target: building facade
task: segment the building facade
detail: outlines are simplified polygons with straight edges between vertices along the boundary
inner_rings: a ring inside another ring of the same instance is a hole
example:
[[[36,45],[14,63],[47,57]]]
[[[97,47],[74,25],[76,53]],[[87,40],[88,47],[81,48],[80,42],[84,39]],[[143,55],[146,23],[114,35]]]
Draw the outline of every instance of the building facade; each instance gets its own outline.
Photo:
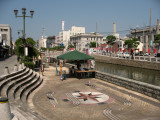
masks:
[[[75,35],[85,33],[85,27],[80,27],[72,26],[70,30],[66,31],[63,31],[59,33],[59,40],[63,45],[64,43],[65,49],[66,50],[67,49],[70,42],[70,37]]]
[[[5,54],[9,54],[9,50],[11,54],[12,50],[12,40],[11,27],[8,25],[4,24],[0,24],[0,57],[3,57],[7,55]]]
[[[47,38],[47,43],[46,47],[49,48],[53,48],[55,46],[55,42],[56,36],[50,36],[48,37]]]
[[[151,26],[147,26],[142,28],[131,29],[130,31],[130,35],[128,36],[132,38],[135,37],[139,39],[142,44],[143,42],[143,47],[144,47],[146,52],[148,52],[148,50],[150,47],[153,51],[153,47],[154,48],[156,47],[154,43],[153,42],[155,38],[156,33],[157,34],[160,34],[160,27],[159,18],[157,21],[157,25],[153,26],[149,27]]]
[[[91,42],[96,42],[100,45],[101,44],[103,44],[103,35],[96,33],[98,34],[92,33],[90,33],[86,34],[88,33],[84,33],[82,34],[77,34],[73,36],[70,37],[70,44],[74,45],[76,48],[76,50],[81,51],[85,51],[85,49],[86,45],[90,43]]]
[[[44,36],[42,36],[37,42],[37,47],[40,51],[41,48],[47,48],[47,38]]]

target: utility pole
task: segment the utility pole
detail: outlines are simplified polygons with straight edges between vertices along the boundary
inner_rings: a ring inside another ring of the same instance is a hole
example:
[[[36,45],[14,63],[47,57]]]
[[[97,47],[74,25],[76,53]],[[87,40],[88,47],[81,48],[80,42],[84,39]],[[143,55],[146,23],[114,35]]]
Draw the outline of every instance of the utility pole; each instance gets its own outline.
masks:
[[[16,19],[18,17],[22,17],[23,19],[23,38],[24,52],[24,56],[28,56],[28,49],[25,38],[26,37],[25,30],[25,19],[26,17],[33,18],[34,11],[32,10],[30,10],[30,14],[32,14],[30,16],[26,16],[26,8],[22,8],[22,15],[20,16],[16,15],[18,14],[18,10],[16,8],[14,11]]]
[[[143,28],[144,26],[143,31],[143,40],[142,38],[143,42],[142,40],[143,46],[144,49],[144,43],[146,46],[145,41],[145,24],[143,24]]]
[[[97,26],[98,28],[97,23],[96,21],[96,34],[95,32],[96,38],[96,49],[98,47],[97,38],[97,28],[98,30]]]
[[[149,49],[151,47],[151,43],[152,39],[151,36],[152,38],[151,31],[151,7],[150,10],[150,34],[149,45]]]

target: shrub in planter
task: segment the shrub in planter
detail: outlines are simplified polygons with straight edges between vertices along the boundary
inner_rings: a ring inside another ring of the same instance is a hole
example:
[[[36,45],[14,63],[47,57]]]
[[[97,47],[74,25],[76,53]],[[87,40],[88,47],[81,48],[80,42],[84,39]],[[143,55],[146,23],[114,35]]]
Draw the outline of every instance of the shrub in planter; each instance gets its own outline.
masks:
[[[32,70],[35,66],[34,63],[31,61],[24,61],[24,65],[27,67],[31,68]]]

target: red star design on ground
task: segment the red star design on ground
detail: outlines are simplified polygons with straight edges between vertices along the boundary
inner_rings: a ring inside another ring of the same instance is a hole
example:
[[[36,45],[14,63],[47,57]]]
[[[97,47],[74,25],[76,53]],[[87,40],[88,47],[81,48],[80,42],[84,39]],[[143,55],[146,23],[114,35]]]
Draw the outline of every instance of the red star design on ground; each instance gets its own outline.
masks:
[[[92,95],[92,93],[86,94],[80,93],[79,91],[80,97],[76,98],[79,99],[83,99],[85,101],[89,99],[94,101],[99,102],[96,98],[98,96],[103,94]]]

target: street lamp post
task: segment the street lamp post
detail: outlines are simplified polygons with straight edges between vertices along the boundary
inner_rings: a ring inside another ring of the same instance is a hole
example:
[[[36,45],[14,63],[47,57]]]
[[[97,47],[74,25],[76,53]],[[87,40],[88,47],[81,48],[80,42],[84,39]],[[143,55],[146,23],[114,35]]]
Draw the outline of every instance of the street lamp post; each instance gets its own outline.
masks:
[[[34,13],[34,12],[32,9],[30,12],[31,16],[26,16],[26,8],[22,8],[22,16],[21,16],[16,15],[18,14],[18,10],[15,9],[14,11],[16,18],[19,17],[23,17],[23,38],[24,50],[25,54],[23,55],[27,56],[28,54],[28,49],[26,45],[25,35],[26,37],[25,30],[25,18],[28,17],[32,18]]]

